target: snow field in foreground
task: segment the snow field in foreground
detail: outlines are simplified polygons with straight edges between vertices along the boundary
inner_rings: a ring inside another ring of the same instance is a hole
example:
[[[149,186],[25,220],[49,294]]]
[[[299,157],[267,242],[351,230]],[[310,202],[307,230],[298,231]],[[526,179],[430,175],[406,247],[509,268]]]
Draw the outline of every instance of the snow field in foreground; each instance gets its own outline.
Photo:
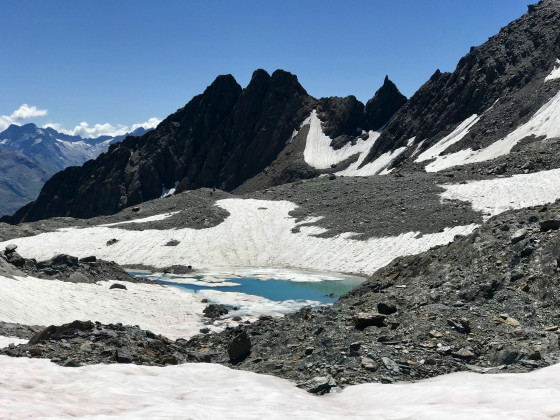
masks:
[[[94,365],[76,368],[64,368],[42,359],[12,358],[0,355],[0,370],[2,374],[0,385],[0,418],[26,418],[34,416],[96,418],[185,418],[204,419],[227,418],[307,419],[312,418],[332,419],[351,418],[420,419],[450,418],[457,419],[541,419],[557,417],[560,412],[560,364],[531,373],[486,375],[471,373],[457,373],[415,383],[385,384],[365,384],[346,388],[342,392],[319,397],[307,393],[286,380],[270,376],[235,370],[212,364],[186,364],[177,366],[153,367],[130,365]]]
[[[59,325],[77,320],[85,320],[98,321],[106,324],[115,323],[122,323],[126,325],[135,325],[172,339],[181,338],[187,339],[199,333],[200,328],[207,326],[212,330],[218,331],[228,325],[238,325],[230,319],[239,315],[245,320],[253,321],[261,315],[277,316],[296,311],[306,305],[317,306],[322,302],[310,300],[294,300],[274,301],[263,297],[237,292],[225,292],[211,289],[202,290],[195,294],[172,286],[162,286],[158,284],[144,284],[126,283],[127,290],[109,289],[111,282],[102,282],[98,285],[94,284],[80,284],[28,277],[12,279],[0,276],[0,289],[4,291],[0,296],[0,321],[30,325]],[[212,325],[205,325],[202,312],[206,305],[200,302],[204,298],[216,303],[239,308]],[[18,339],[8,338],[4,342],[0,336],[0,349],[12,342],[19,343]]]
[[[189,229],[132,231],[111,227],[68,228],[31,237],[20,238],[1,243],[0,247],[12,243],[17,244],[19,253],[26,257],[44,260],[62,253],[82,257],[90,255],[128,265],[145,264],[157,267],[164,267],[176,264],[191,265],[197,269],[240,268],[252,267],[305,269],[312,270],[371,274],[397,257],[416,254],[425,251],[434,246],[451,242],[456,235],[467,235],[475,229],[475,224],[446,228],[443,232],[421,235],[417,232],[409,232],[395,237],[373,238],[366,240],[353,240],[350,233],[328,238],[320,238],[313,236],[324,232],[323,228],[312,226],[300,226],[300,232],[293,233],[292,229],[297,226],[295,219],[287,214],[297,206],[289,201],[270,201],[250,199],[227,199],[218,201],[217,205],[231,213],[223,223],[210,228],[197,230]],[[179,244],[173,247],[164,246],[171,240],[178,240]],[[116,243],[110,246],[105,245],[110,239],[119,239]]]
[[[176,288],[150,284],[125,283],[128,290],[108,289],[113,282],[102,282],[98,284],[79,284],[54,280],[45,280],[29,277],[12,279],[0,276],[0,321],[30,325],[59,325],[77,320],[88,320],[106,323],[122,323],[126,325],[138,325],[142,328],[172,338],[187,338],[198,333],[202,325],[202,311],[206,305],[200,302],[200,297],[180,290]]]

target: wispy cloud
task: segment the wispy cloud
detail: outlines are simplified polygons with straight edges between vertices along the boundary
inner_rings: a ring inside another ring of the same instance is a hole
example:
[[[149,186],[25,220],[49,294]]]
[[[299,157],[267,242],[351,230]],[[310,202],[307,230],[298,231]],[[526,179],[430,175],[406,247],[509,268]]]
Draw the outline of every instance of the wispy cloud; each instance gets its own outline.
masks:
[[[114,126],[109,123],[91,125],[87,122],[82,122],[71,129],[65,129],[60,123],[46,123],[41,128],[52,128],[62,133],[70,135],[78,135],[84,138],[94,138],[102,136],[117,136],[129,133],[139,128],[149,129],[154,128],[162,121],[157,118],[153,117],[144,122],[135,124],[130,126],[124,125],[120,125]],[[0,132],[6,129],[12,124],[21,125],[24,120],[36,117],[43,117],[47,115],[48,111],[27,104],[23,104],[10,115],[0,115]]]
[[[27,104],[23,104],[10,115],[0,115],[0,131],[2,131],[9,127],[11,124],[20,125],[23,120],[35,117],[42,117],[47,115],[48,111],[46,110],[39,109],[35,106],[30,106]]]
[[[143,123],[133,124],[132,126],[118,125],[116,127],[108,123],[98,124],[91,126],[86,122],[82,122],[74,127],[72,130],[64,129],[59,123],[48,123],[43,125],[43,128],[52,128],[62,133],[70,135],[77,135],[86,138],[94,138],[102,136],[117,136],[129,133],[139,128],[149,129],[154,128],[162,121],[159,119],[154,117]]]

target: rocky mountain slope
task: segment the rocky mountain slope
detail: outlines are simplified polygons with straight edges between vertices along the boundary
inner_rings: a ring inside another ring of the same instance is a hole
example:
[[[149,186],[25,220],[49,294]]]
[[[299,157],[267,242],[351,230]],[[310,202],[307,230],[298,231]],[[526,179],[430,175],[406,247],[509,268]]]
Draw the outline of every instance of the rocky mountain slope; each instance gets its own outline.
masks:
[[[23,205],[35,199],[38,195],[42,187],[49,177],[69,166],[78,166],[106,151],[109,145],[123,140],[128,134],[114,137],[106,136],[95,138],[85,138],[63,134],[51,128],[40,128],[33,124],[27,124],[22,126],[12,125],[0,133],[0,177],[2,185],[0,189],[0,215],[12,214]],[[147,130],[139,128],[129,135],[138,136],[144,134]]]
[[[560,80],[554,70],[559,67],[560,51],[560,3],[554,0],[548,0],[529,7],[529,12],[507,26],[481,46],[471,48],[470,52],[460,60],[454,73],[443,73],[438,70],[410,99],[385,129],[363,163],[365,166],[387,152],[407,147],[398,163],[406,161],[411,167],[421,151],[425,151],[453,132],[462,123],[473,117],[468,123],[468,129],[456,133],[435,154],[448,154],[462,150],[468,155],[442,166],[448,167],[493,159],[508,152],[505,145],[499,150],[489,150],[485,156],[478,153],[532,119],[538,111],[555,98],[560,86]],[[519,136],[519,140],[530,136],[541,137],[546,133],[528,130]],[[468,149],[479,156],[475,159],[467,153]],[[430,161],[435,156],[426,156],[426,161]]]
[[[164,192],[172,189],[177,192],[204,187],[213,187],[231,191],[267,168],[289,144],[302,123],[314,109],[325,124],[325,130],[333,138],[332,147],[336,149],[356,141],[357,136],[369,130],[378,130],[407,100],[387,78],[379,92],[365,106],[354,97],[316,99],[307,94],[294,75],[279,69],[271,75],[262,70],[256,70],[247,88],[242,89],[232,76],[219,76],[202,94],[195,97],[183,108],[167,118],[154,130],[139,138],[131,138],[110,147],[107,153],[79,168],[70,168],[56,175],[47,183],[36,201],[17,212],[10,222],[36,220],[56,216],[89,217],[114,213],[125,207],[160,197]]]
[[[293,379],[312,392],[325,393],[332,387],[372,381],[391,382],[399,380],[411,380],[467,369],[482,372],[510,371],[520,372],[555,363],[560,355],[560,336],[558,306],[560,297],[557,286],[560,256],[560,221],[558,214],[560,202],[550,205],[509,212],[488,220],[474,233],[445,246],[435,248],[420,255],[400,258],[378,271],[364,284],[342,297],[333,307],[313,310],[309,307],[282,318],[263,317],[259,322],[228,329],[222,333],[196,336],[186,344],[194,360],[212,361],[234,367]]]
[[[401,257],[375,272],[365,283],[343,297],[331,307],[316,308],[306,307],[296,313],[280,318],[265,316],[252,323],[239,319],[238,325],[210,335],[208,327],[189,340],[180,339],[173,341],[136,327],[78,322],[60,327],[49,327],[28,344],[2,350],[3,354],[22,357],[45,357],[65,366],[98,363],[130,363],[163,365],[190,362],[212,362],[230,367],[289,378],[308,391],[321,394],[332,388],[367,382],[391,382],[415,380],[457,371],[470,370],[482,373],[505,372],[523,372],[556,363],[560,354],[560,320],[557,309],[560,297],[557,286],[560,256],[560,201],[551,204],[506,212],[487,220],[472,234],[456,238],[453,243],[433,248],[418,255]],[[6,250],[4,263],[19,262],[25,269],[32,261],[13,257],[14,251]],[[36,266],[51,269],[62,256]],[[161,206],[162,199],[151,204]],[[65,265],[72,258],[64,256]],[[83,262],[74,259],[76,267]]]
[[[28,157],[11,149],[0,146],[0,215],[4,215],[11,214],[19,208],[34,199],[39,193],[42,187],[49,177],[50,174]]]

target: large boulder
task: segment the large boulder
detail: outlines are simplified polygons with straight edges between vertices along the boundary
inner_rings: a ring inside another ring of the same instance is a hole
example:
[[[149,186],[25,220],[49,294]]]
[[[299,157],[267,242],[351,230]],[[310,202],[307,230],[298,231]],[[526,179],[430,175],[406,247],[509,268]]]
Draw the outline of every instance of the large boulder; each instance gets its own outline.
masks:
[[[251,350],[251,341],[246,331],[241,331],[235,334],[231,342],[229,343],[227,351],[230,358],[230,362],[234,363],[238,363],[244,359],[250,354]]]

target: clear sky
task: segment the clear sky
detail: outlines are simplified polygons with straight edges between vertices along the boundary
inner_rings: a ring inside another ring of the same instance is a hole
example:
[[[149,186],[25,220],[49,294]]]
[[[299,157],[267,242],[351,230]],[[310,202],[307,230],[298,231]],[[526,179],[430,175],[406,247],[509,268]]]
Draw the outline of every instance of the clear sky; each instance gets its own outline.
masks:
[[[0,83],[0,124],[34,122],[40,125],[51,123],[70,131],[79,124],[96,134],[104,129],[92,129],[96,123],[130,127],[154,117],[161,119],[181,107],[213,81],[217,75],[231,73],[243,87],[249,82],[253,70],[263,68],[270,72],[279,68],[295,73],[306,90],[315,97],[354,95],[363,102],[373,96],[387,73],[406,96],[411,96],[436,70],[453,71],[459,59],[474,45],[480,45],[511,21],[525,13],[531,0],[276,0],[1,0],[0,5],[0,56],[2,60]],[[83,135],[88,130],[76,130]]]

